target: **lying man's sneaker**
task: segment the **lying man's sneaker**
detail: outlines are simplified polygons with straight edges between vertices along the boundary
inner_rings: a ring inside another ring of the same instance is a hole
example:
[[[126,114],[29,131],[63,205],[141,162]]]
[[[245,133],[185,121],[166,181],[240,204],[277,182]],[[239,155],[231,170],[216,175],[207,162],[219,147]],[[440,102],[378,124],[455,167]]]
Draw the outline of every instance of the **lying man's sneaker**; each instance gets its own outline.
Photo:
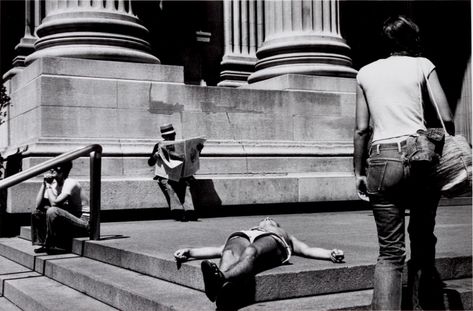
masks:
[[[46,253],[48,250],[49,249],[43,246],[41,246],[41,247],[34,249],[34,253]]]
[[[220,290],[225,282],[225,278],[223,274],[215,263],[208,260],[204,260],[201,264],[201,268],[203,276],[205,291],[206,295],[210,301],[214,302]]]

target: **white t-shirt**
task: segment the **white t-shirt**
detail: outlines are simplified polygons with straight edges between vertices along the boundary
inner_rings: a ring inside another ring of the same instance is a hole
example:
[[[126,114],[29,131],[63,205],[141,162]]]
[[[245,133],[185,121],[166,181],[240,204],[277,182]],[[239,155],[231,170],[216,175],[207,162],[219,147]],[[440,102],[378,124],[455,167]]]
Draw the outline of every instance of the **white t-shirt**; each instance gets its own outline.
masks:
[[[376,141],[409,135],[414,135],[420,129],[425,129],[421,87],[425,83],[424,74],[428,77],[435,67],[430,60],[421,57],[401,56],[390,56],[390,57],[373,62],[361,68],[357,76],[357,80],[364,92],[374,126],[373,141]]]

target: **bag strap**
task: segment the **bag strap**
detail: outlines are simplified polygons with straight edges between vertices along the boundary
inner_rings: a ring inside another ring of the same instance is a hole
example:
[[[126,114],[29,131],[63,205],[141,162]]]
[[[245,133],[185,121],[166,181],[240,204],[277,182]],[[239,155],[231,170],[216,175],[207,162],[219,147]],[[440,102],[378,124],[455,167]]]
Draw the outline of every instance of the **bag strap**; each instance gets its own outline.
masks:
[[[447,131],[444,122],[440,113],[440,111],[434,95],[430,84],[428,78],[425,73],[423,69],[419,59],[418,60],[419,66],[425,81],[427,88],[427,90],[431,100],[436,112],[443,129],[444,129],[445,135],[446,136],[451,136]]]

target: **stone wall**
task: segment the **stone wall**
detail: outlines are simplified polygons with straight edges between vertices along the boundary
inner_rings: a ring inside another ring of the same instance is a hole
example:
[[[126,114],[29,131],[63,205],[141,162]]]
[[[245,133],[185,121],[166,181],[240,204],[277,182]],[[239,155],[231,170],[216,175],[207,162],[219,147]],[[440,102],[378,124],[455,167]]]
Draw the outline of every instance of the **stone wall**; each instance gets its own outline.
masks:
[[[268,203],[285,203],[355,199],[351,168],[352,134],[354,122],[355,84],[354,79],[313,76],[287,75],[241,88],[207,87],[183,85],[182,67],[62,58],[41,58],[11,79],[9,85],[13,104],[9,122],[1,127],[2,136],[8,136],[7,152],[14,152],[18,147],[29,146],[22,164],[25,169],[58,154],[89,144],[98,143],[104,147],[102,205],[104,209],[119,209],[164,207],[165,203],[152,179],[152,168],[147,166],[146,160],[159,135],[159,125],[172,121],[179,138],[205,136],[208,140],[202,154],[202,166],[197,177],[199,184],[195,188],[205,195],[194,192],[202,204],[234,205]],[[31,209],[39,179],[10,189],[8,212],[25,212]],[[82,180],[87,187],[88,159],[75,160],[72,175]]]

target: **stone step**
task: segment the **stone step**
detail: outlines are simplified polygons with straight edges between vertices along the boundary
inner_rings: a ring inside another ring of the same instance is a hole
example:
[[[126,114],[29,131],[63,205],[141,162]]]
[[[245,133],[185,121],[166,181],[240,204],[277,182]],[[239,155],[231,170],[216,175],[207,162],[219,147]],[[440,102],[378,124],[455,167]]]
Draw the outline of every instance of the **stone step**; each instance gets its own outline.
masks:
[[[0,275],[19,273],[23,273],[31,271],[31,270],[22,265],[19,264],[2,256],[0,256]]]
[[[360,290],[372,287],[372,276],[374,269],[374,264],[364,264],[356,263],[335,265],[326,261],[317,261],[301,258],[293,257],[293,265],[280,266],[260,273],[255,277],[254,290],[254,301],[262,301],[273,300]],[[200,261],[192,261],[184,263],[177,269],[175,261],[167,256],[158,256],[101,245],[100,242],[85,241],[83,253],[84,256],[136,271],[188,287],[203,291],[203,284],[200,267]],[[462,278],[471,276],[472,256],[455,256],[453,257],[441,257],[436,259],[436,265],[442,279]]]
[[[48,261],[43,258],[45,267],[44,272],[46,276],[118,309],[123,310],[165,310],[171,306],[176,310],[214,310],[214,305],[210,303],[202,292],[194,290],[131,271],[83,257],[56,258]],[[368,308],[372,294],[371,290],[358,291],[279,300],[268,302],[260,302],[243,308],[242,310],[312,310],[316,305],[318,310],[339,310],[346,309],[355,310]],[[449,292],[451,296],[455,294],[454,290],[460,294],[463,306],[471,305],[471,278],[466,279],[447,281]],[[289,280],[285,280],[293,286],[298,286]],[[327,282],[319,281],[327,286]],[[245,303],[244,299],[239,301]]]
[[[117,309],[98,301],[82,293],[60,283],[43,276],[40,277],[9,280],[5,282],[4,296],[15,305],[23,311],[62,311],[66,310],[75,311],[111,311]]]
[[[317,172],[349,172],[353,170],[353,165],[351,153],[353,148],[347,143],[318,143],[303,142],[297,143],[291,142],[276,144],[255,143],[251,144],[221,144],[207,142],[200,158],[200,166],[197,175],[264,174],[271,174]],[[154,176],[155,167],[147,164],[148,157],[156,141],[150,141],[146,155],[130,157],[103,157],[102,162],[102,176],[106,178],[115,176],[130,177],[150,177]],[[90,173],[90,160],[87,156],[74,160],[71,177],[78,179],[88,178]],[[51,159],[53,157],[34,157],[24,159],[22,169],[24,170]],[[219,149],[223,149],[226,153],[218,154]],[[338,154],[334,156],[334,148]]]
[[[372,287],[372,275],[378,249],[376,237],[376,228],[370,211],[352,211],[335,213],[312,213],[272,216],[277,220],[291,233],[311,245],[327,248],[342,248],[346,254],[346,263],[336,265],[327,261],[315,260],[294,256],[290,260],[291,264],[259,273],[255,279],[255,300],[261,301],[367,289]],[[184,263],[178,270],[172,254],[179,247],[221,245],[230,232],[250,227],[260,220],[262,216],[242,216],[240,217],[226,217],[206,218],[196,222],[183,223],[169,220],[109,223],[102,223],[102,239],[98,241],[76,239],[74,243],[74,252],[83,256],[202,291],[203,285],[199,261],[191,261]],[[438,238],[437,251],[437,267],[443,279],[453,279],[471,277],[471,206],[450,206],[438,208],[436,234]],[[32,246],[26,246],[27,251]]]
[[[51,255],[35,254],[30,242],[24,239],[16,238],[1,239],[0,253],[14,260],[17,256],[31,269],[41,273],[50,278],[115,307],[122,310],[213,310],[215,307],[202,292],[118,267],[73,254]],[[18,271],[21,268],[26,271],[30,270],[16,263]],[[1,257],[0,262],[10,263],[10,260]],[[9,293],[5,286],[5,297]],[[27,310],[48,310],[39,308]],[[35,272],[30,272],[37,276],[42,276]],[[67,293],[67,297],[71,296],[75,299],[71,293]],[[28,272],[22,273],[27,276]],[[42,283],[38,283],[39,288]],[[40,278],[38,282],[44,279]]]
[[[165,309],[172,305],[175,310],[212,310],[216,307],[209,302],[203,293],[191,289],[110,265],[82,257],[72,259],[48,261],[46,264],[45,275],[121,310],[148,310]],[[317,306],[317,310],[336,310],[347,309],[356,310],[360,308],[368,309],[371,300],[372,290],[358,291],[288,299],[257,303],[252,305],[253,301],[251,296],[247,302],[244,297],[238,297],[238,303],[251,303],[244,310],[299,310],[313,310],[313,306]],[[466,311],[471,308],[472,290],[471,278],[446,281],[447,287],[444,294],[452,297],[448,305],[464,306]],[[233,292],[220,307],[227,307],[237,296],[237,292]],[[133,284],[132,288],[128,284]]]
[[[301,297],[367,289],[372,287],[372,277],[374,264],[361,264],[357,262],[350,264],[335,265],[330,262],[322,261],[315,261],[302,258],[293,257],[294,265],[283,266],[259,273],[255,278],[254,288],[252,294],[254,301],[263,301]],[[74,243],[74,252],[89,258],[110,264],[198,290],[203,292],[203,283],[200,268],[200,261],[192,261],[184,263],[178,269],[172,257],[158,254],[148,254],[136,250],[128,249],[124,246],[116,247],[104,244],[100,241],[89,241],[85,239],[76,239]],[[471,277],[472,256],[447,256],[437,258],[436,265],[443,280]],[[36,256],[34,268],[39,272],[44,271],[45,262],[52,257],[49,256]],[[15,243],[9,240],[9,244],[28,253],[31,248],[27,241],[18,239]]]
[[[372,275],[375,264],[362,264],[358,263],[335,265],[329,262],[308,260],[303,258],[293,257],[294,264],[279,267],[259,273],[255,278],[253,297],[255,302],[326,294],[367,289],[372,287]],[[178,270],[172,256],[152,254],[129,249],[124,246],[118,247],[102,244],[107,241],[89,241],[85,239],[75,239],[73,251],[86,257],[167,281],[182,285],[196,290],[203,291],[203,283],[200,268],[200,261],[192,261],[184,263]],[[58,259],[74,257],[78,255],[69,254],[50,256],[31,254],[32,247],[29,241],[17,238],[0,241],[0,245],[11,250],[5,254],[0,253],[5,256],[18,256],[18,252],[33,257],[27,262],[32,263],[29,267],[41,273],[46,273],[48,264],[59,263]],[[443,280],[471,277],[471,268],[472,260],[471,256],[438,257],[436,265]]]
[[[118,267],[83,257],[46,261],[45,275],[57,281],[67,285],[94,298],[121,310],[145,311],[150,310],[214,310],[215,307],[202,292]]]
[[[22,273],[0,275],[0,281],[5,281],[5,287],[8,281],[30,277],[39,277],[43,274],[49,278],[117,308],[121,310],[189,310],[211,310],[215,308],[202,292],[164,281],[156,278],[73,254],[52,255],[36,254],[31,252],[32,247],[30,242],[24,239],[12,238],[0,241],[3,246],[2,251],[11,250],[4,254],[14,259],[18,254],[23,253],[19,258],[30,257],[25,263],[38,272],[32,271],[3,257],[0,257],[0,268],[5,267],[0,272],[26,271]],[[35,306],[27,310],[48,310],[48,305],[41,309],[43,301],[30,302]],[[64,299],[75,299],[76,294],[67,292]],[[36,281],[40,288],[44,278],[40,278]],[[15,297],[19,295],[18,290],[12,292]],[[5,288],[5,297],[9,294],[7,286]],[[25,303],[22,298],[17,298],[20,302]]]
[[[28,270],[28,272],[16,273],[12,273],[0,275],[0,296],[3,296],[4,292],[4,286],[6,281],[18,279],[22,279],[35,277],[42,276],[34,271]]]
[[[53,255],[47,255],[44,253],[36,254],[33,250],[39,246],[32,246],[29,240],[21,238],[0,238],[0,262],[5,261],[5,267],[11,266],[13,268],[9,268],[12,273],[23,273],[31,271],[35,271],[42,274],[44,273],[44,263],[48,260],[60,259],[64,258],[77,257],[79,255],[70,253]],[[76,241],[75,243],[80,243],[80,241]]]
[[[346,201],[358,200],[356,194],[353,173],[349,172],[331,172],[252,174],[198,175],[191,191],[196,209],[233,208],[237,206],[257,204],[305,203],[310,202]],[[101,191],[101,210],[118,210],[167,208],[167,203],[164,196],[151,175],[146,177],[112,177],[102,178]],[[42,181],[38,179],[31,179],[8,189],[8,213],[29,213],[34,205],[36,196]],[[90,185],[88,179],[78,179],[87,194]]]
[[[361,291],[347,292],[333,294],[282,300],[263,302],[238,309],[241,311],[284,311],[288,310],[309,311],[317,310],[321,311],[330,310],[370,310],[370,307],[373,290],[365,290]],[[443,291],[443,306],[440,310],[472,310],[472,282],[471,278],[445,281],[446,287]]]
[[[3,297],[0,297],[0,311],[23,311],[7,299]]]

